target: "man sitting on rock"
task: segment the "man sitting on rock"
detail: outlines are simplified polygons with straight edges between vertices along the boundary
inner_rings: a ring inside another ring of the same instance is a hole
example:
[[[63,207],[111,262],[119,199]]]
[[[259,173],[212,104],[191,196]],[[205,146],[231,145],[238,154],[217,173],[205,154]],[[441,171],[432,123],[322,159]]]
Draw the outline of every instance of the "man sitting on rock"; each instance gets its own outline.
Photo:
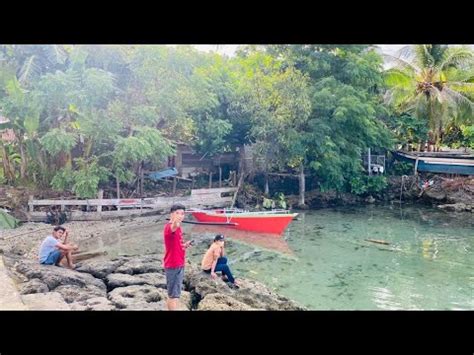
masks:
[[[234,278],[227,263],[227,259],[225,256],[225,252],[224,245],[225,243],[223,235],[216,235],[212,244],[205,254],[202,260],[201,267],[203,271],[210,274],[213,279],[217,277],[216,271],[218,272],[222,272],[222,277],[224,281],[228,281],[231,288],[239,288],[238,283]]]
[[[73,244],[67,244],[68,232],[64,227],[60,226],[56,226],[53,230],[52,236],[47,236],[41,245],[39,253],[39,260],[41,264],[48,265],[54,265],[59,266],[63,258],[66,257],[67,261],[67,266],[72,269],[74,269],[74,265],[72,261],[72,251],[78,250],[78,246]],[[61,243],[61,237],[64,237],[64,239]]]

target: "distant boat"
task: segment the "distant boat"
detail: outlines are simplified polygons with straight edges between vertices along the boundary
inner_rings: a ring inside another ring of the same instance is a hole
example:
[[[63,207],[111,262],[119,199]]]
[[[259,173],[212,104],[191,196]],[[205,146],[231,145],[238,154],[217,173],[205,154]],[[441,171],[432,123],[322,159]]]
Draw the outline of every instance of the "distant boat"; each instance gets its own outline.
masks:
[[[431,152],[432,153],[416,152],[410,153],[399,151],[393,152],[396,159],[412,163],[414,164],[416,171],[438,173],[452,174],[469,175],[474,175],[474,155],[470,154],[460,154],[440,152],[439,154]]]
[[[236,209],[217,209],[215,210],[193,210],[189,211],[197,221],[205,224],[216,223],[237,229],[263,233],[282,234],[287,227],[298,214],[296,213],[291,213],[287,210],[280,210],[252,212]]]

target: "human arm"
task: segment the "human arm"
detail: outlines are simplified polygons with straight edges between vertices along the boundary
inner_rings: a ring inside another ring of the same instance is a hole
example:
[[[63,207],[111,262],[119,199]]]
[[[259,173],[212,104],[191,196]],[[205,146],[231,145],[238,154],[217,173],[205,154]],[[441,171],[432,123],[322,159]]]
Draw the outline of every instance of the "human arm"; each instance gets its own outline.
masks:
[[[63,244],[67,244],[68,236],[69,236],[68,234],[68,230],[65,230],[64,235],[63,233],[64,239]]]
[[[211,269],[211,276],[213,279],[217,277],[217,274],[215,272],[215,266],[216,268],[218,258],[216,257],[215,257],[212,264]]]
[[[56,248],[63,251],[68,251],[77,250],[78,248],[78,246],[74,245],[67,245],[63,243],[59,242],[56,244]]]
[[[181,223],[184,218],[184,214],[182,215],[177,214],[173,214],[170,219],[171,225],[171,231],[174,233],[181,225]]]
[[[213,262],[211,268],[211,276],[212,278],[216,278],[217,276],[215,272],[216,265],[221,253],[221,248],[215,248],[213,252]]]
[[[192,240],[190,241],[188,241],[184,243],[182,243],[182,246],[186,249],[191,246],[193,245],[194,241]]]

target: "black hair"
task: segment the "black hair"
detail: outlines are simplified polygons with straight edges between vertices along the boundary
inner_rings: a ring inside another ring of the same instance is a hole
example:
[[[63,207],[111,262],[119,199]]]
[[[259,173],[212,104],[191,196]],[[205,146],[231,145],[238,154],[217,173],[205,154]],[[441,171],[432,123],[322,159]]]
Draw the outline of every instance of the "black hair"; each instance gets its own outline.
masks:
[[[62,230],[64,233],[66,229],[64,227],[60,226],[55,226],[53,230],[56,232],[60,230]]]
[[[179,204],[173,204],[170,209],[170,213],[172,213],[176,211],[181,209],[182,210],[184,211],[185,210],[185,206],[181,204],[177,203]]]
[[[214,242],[224,240],[224,236],[221,234],[217,235],[216,235],[214,239]]]

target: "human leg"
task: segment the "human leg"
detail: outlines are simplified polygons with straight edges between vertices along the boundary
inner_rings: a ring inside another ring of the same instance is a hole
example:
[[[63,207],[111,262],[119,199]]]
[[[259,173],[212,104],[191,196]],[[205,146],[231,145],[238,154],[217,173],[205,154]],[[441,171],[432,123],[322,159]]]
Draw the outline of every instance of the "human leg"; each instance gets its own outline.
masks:
[[[166,277],[168,294],[167,305],[168,310],[173,310],[177,309],[178,301],[180,297],[181,291],[184,275],[184,267],[180,267],[178,268],[169,268],[165,269],[165,273]]]
[[[234,283],[235,281],[235,280],[228,265],[226,264],[217,264],[215,268],[215,271],[221,271],[223,275],[225,275],[227,278],[229,282]]]

